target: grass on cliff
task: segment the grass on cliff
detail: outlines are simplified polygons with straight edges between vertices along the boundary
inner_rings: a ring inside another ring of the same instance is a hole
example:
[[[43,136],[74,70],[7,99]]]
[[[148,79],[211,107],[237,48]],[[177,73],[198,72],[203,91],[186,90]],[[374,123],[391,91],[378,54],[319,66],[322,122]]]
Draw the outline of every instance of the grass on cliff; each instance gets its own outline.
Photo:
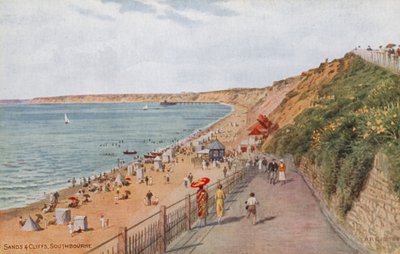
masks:
[[[375,154],[382,149],[389,158],[390,164],[389,174],[393,188],[400,197],[400,143],[400,77],[375,65],[367,63],[358,57],[352,56],[352,63],[349,69],[340,73],[330,82],[320,88],[318,99],[313,103],[313,107],[301,113],[295,120],[293,124],[279,130],[267,148],[267,151],[282,155],[288,153],[293,154],[298,164],[302,156],[306,156],[316,162],[321,167],[324,184],[324,194],[329,199],[335,194],[339,201],[339,211],[343,216],[350,210],[354,200],[359,194],[372,167]]]

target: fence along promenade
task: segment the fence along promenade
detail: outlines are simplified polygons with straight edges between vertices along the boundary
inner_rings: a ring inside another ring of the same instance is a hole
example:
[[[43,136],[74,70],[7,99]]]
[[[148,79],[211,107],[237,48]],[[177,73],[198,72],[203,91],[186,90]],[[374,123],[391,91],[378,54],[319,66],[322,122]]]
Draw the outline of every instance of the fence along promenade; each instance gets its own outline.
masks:
[[[354,54],[358,55],[365,60],[371,63],[376,64],[392,71],[395,73],[400,74],[400,56],[395,54],[389,54],[388,52],[376,50],[369,50],[357,49],[352,51]]]
[[[181,234],[191,229],[193,225],[197,222],[197,214],[196,193],[193,193],[178,201],[168,206],[160,206],[160,211],[154,214],[130,227],[124,227],[120,229],[118,234],[88,251],[87,253],[114,254],[150,254],[157,253],[161,254],[165,253],[168,245]],[[208,205],[209,209],[215,206],[215,195],[218,183],[222,183],[223,191],[227,194],[231,192],[236,184],[242,181],[245,174],[244,161],[239,161],[237,167],[241,169],[237,171],[223,179],[219,180],[215,183],[205,187],[209,194]]]

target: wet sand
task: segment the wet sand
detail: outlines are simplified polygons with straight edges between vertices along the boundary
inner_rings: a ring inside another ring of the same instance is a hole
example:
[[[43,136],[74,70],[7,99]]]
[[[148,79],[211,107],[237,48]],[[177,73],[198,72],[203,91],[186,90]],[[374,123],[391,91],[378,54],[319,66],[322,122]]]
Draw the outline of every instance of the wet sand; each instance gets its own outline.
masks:
[[[178,163],[170,163],[166,166],[172,170],[170,184],[165,183],[165,173],[150,170],[151,165],[146,165],[147,171],[146,175],[153,177],[153,186],[147,186],[143,183],[136,183],[136,177],[132,176],[131,185],[120,188],[120,194],[128,190],[132,193],[127,200],[120,200],[115,205],[114,198],[116,191],[95,193],[86,191],[91,197],[91,202],[81,205],[77,208],[71,208],[71,218],[80,215],[87,215],[89,231],[77,234],[72,237],[69,234],[67,225],[50,225],[46,228],[44,219],[40,224],[43,230],[32,232],[23,232],[18,223],[19,215],[26,219],[29,214],[35,220],[37,214],[41,214],[49,221],[55,213],[42,214],[41,209],[47,200],[34,203],[23,208],[16,208],[0,211],[0,253],[82,253],[116,235],[122,227],[129,227],[155,213],[160,210],[160,205],[169,205],[183,198],[186,194],[195,192],[195,189],[183,187],[183,178],[191,171],[195,179],[201,177],[209,177],[212,184],[223,177],[223,165],[219,168],[212,167],[208,170],[203,171],[200,166],[194,166],[190,160],[197,155],[177,154]],[[226,150],[233,151],[247,133],[248,121],[248,113],[247,108],[235,104],[235,110],[229,115],[203,131],[204,133],[220,130],[216,137],[226,146]],[[70,188],[59,191],[60,194],[58,208],[66,208],[68,202],[67,197],[74,196],[81,187],[77,186],[74,188]],[[155,206],[145,206],[143,200],[149,189],[153,194],[159,198],[159,204]],[[109,221],[109,227],[101,230],[100,219],[100,214],[104,214]],[[71,244],[83,244],[81,248],[71,249],[61,249],[59,244]],[[126,170],[120,170],[122,175],[126,176]]]

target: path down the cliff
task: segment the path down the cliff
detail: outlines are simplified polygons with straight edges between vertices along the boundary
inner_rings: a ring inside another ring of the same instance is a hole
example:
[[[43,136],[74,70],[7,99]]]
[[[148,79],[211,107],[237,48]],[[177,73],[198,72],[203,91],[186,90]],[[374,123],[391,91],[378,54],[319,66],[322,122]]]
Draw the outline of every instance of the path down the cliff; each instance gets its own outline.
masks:
[[[244,182],[238,186],[227,198],[225,202],[226,212],[222,224],[218,224],[213,207],[211,210],[206,227],[201,228],[197,226],[168,246],[167,253],[177,253],[181,254],[192,253],[231,253],[250,254],[265,253],[294,254],[305,253],[309,254],[332,253],[357,253],[359,252],[345,243],[331,226],[321,211],[317,202],[301,176],[293,171],[287,171],[288,182],[284,185],[278,184],[274,185],[267,183],[266,173],[259,173],[254,169],[250,169]],[[252,225],[252,220],[246,218],[245,202],[250,192],[254,192],[260,203],[257,207],[257,225]]]

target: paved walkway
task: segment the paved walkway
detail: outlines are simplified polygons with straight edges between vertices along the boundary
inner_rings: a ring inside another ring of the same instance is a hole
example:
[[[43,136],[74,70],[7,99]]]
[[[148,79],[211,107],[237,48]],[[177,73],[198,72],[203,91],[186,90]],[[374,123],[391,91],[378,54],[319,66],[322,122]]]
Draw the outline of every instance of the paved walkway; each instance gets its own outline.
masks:
[[[288,172],[286,185],[272,185],[268,183],[265,174],[250,171],[245,181],[234,191],[227,198],[225,207],[227,210],[221,225],[217,224],[213,210],[208,218],[208,226],[201,228],[196,227],[168,246],[167,252],[180,254],[189,253],[231,253],[250,254],[265,253],[294,254],[305,253],[309,254],[334,253],[358,253],[345,243],[332,228],[320,210],[318,204],[300,175],[294,172]],[[257,224],[253,226],[251,220],[245,217],[246,212],[244,203],[247,199],[250,192],[255,192],[257,198],[260,203],[257,207]]]

